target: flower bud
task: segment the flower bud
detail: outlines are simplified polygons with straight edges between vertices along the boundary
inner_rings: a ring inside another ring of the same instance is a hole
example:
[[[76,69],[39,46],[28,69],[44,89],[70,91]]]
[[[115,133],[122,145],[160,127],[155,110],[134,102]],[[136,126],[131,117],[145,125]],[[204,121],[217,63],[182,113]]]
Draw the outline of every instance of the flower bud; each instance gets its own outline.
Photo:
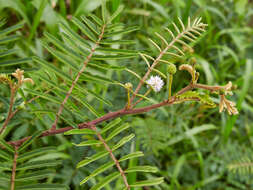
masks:
[[[133,86],[132,83],[128,82],[129,83],[125,83],[125,87],[128,89],[132,89]]]
[[[172,75],[174,75],[176,73],[177,69],[175,65],[173,64],[169,64],[167,68],[168,73]]]

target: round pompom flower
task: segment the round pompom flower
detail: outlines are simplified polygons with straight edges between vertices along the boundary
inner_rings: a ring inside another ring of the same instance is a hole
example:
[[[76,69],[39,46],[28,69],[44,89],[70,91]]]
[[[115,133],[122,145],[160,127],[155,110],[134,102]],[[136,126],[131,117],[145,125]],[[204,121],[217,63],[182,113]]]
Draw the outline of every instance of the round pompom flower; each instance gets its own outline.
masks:
[[[149,85],[146,86],[149,88],[151,86],[155,92],[159,92],[162,88],[164,84],[163,80],[158,76],[152,76],[145,82]]]

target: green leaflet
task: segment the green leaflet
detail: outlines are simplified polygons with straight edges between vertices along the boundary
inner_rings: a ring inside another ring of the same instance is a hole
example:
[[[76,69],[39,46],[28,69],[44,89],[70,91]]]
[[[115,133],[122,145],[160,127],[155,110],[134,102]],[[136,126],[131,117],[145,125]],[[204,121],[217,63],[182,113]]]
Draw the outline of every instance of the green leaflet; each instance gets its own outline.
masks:
[[[80,84],[79,86],[78,84],[74,87],[81,92],[85,93],[83,94],[88,94],[92,96],[98,100],[103,102],[104,103],[108,105],[112,105],[113,104],[109,101],[105,99],[101,96],[91,90],[85,88],[80,86]],[[78,95],[78,92],[75,94]],[[74,92],[73,92],[74,94],[76,93]]]
[[[115,66],[104,63],[98,62],[89,62],[89,66],[92,67],[98,68],[106,70],[124,70],[125,68],[126,67],[119,66]]]
[[[83,15],[82,14],[81,18],[84,23],[95,33],[98,35],[100,34],[100,29],[91,21],[86,17]]]
[[[116,82],[108,78],[96,75],[93,75],[88,72],[83,72],[80,78],[81,81],[97,82],[102,82],[103,84],[106,83],[113,83]]]
[[[114,60],[121,59],[126,59],[135,57],[138,55],[134,55],[131,54],[127,55],[95,55],[91,58],[94,60],[109,60],[116,59]]]
[[[96,177],[97,175],[103,172],[112,167],[115,163],[112,161],[110,162],[105,164],[101,166],[94,171],[87,177],[80,182],[80,186],[81,185],[85,183],[92,178]]]
[[[130,185],[132,187],[137,187],[150,186],[157,185],[163,183],[164,178],[162,177],[158,178],[153,178],[149,180],[141,181],[135,183]]]
[[[1,172],[0,175],[0,180],[6,181],[9,182],[10,181],[10,177],[12,176],[6,174],[3,172]]]
[[[6,35],[23,27],[23,24],[17,24],[12,26],[11,26],[0,31],[0,36]]]
[[[37,184],[35,185],[30,185],[22,186],[15,188],[18,190],[66,190],[70,189],[65,185],[57,184]]]
[[[89,49],[90,47],[89,43],[82,38],[69,27],[65,24],[64,23],[60,23],[60,26],[61,28],[71,39],[76,40],[81,43],[82,43],[83,46]]]
[[[103,151],[99,152],[95,154],[91,157],[87,158],[86,159],[81,161],[77,164],[77,168],[79,168],[85,166],[90,163],[95,161],[109,154],[110,153],[106,151]]]
[[[33,141],[41,135],[42,131],[38,131],[34,133],[29,139],[30,140],[27,140],[19,147],[18,152],[20,153],[21,152],[31,144],[32,144]]]
[[[8,162],[1,162],[0,165],[0,170],[7,171],[12,171],[12,163]]]
[[[43,161],[38,161],[28,162],[24,164],[19,165],[17,168],[17,170],[23,170],[32,169],[46,167],[51,167],[56,166],[61,164],[63,162],[60,160],[41,160]]]
[[[90,157],[85,159],[85,160],[80,161],[77,165],[77,169],[78,168],[85,166],[90,163],[95,161],[109,154],[109,152],[107,151],[102,151],[100,152],[99,152]],[[118,143],[112,147],[112,151],[114,151],[122,146],[127,142],[133,138],[134,136],[134,134],[132,134],[124,138]]]
[[[106,34],[103,36],[108,37],[112,37],[112,36],[125,34],[135,31],[139,30],[139,27],[137,26],[132,26],[134,27],[129,27],[123,30],[116,31],[108,33],[104,33]]]
[[[112,131],[106,139],[106,141],[109,141],[110,140],[121,132],[129,128],[131,126],[127,123],[123,124],[122,126],[118,126],[117,128]]]
[[[78,124],[68,119],[62,115],[59,117],[69,125],[75,128],[78,128]],[[70,102],[70,101],[69,100],[69,102]]]
[[[69,66],[75,70],[75,71],[79,71],[79,69],[78,65],[73,63],[74,62],[70,60],[70,57],[66,56],[67,55],[50,47],[49,46],[45,41],[41,41],[43,46],[53,55],[59,60],[63,63]]]
[[[97,24],[101,26],[103,23],[103,22],[100,18],[95,15],[91,13],[88,15],[88,16],[92,18]]]
[[[97,41],[97,40],[96,36],[91,32],[93,31],[89,31],[91,30],[83,24],[80,20],[74,17],[73,16],[72,21],[85,35],[91,40],[95,42]]]
[[[122,119],[118,118],[109,123],[102,129],[101,134],[102,134],[114,127],[118,125],[121,121],[121,120]]]
[[[97,184],[90,189],[92,190],[99,190],[114,180],[119,177],[120,177],[120,173],[119,172],[115,172],[106,177]]]
[[[122,146],[134,138],[136,136],[134,134],[130,134],[129,136],[124,137],[114,146],[113,146],[112,150],[115,150]]]
[[[131,167],[124,171],[127,173],[136,172],[143,172],[154,173],[158,172],[158,169],[156,167],[148,166],[135,166]]]
[[[81,134],[89,134],[93,135],[97,133],[93,130],[89,129],[72,129],[72,130],[65,132],[64,135],[68,135]]]
[[[120,49],[110,48],[98,48],[95,50],[102,52],[116,54],[120,53],[118,54],[128,54],[135,55],[139,52],[135,50]]]
[[[17,59],[9,60],[1,62],[0,61],[0,66],[12,66],[26,63],[31,61],[33,59],[29,58],[19,58]]]
[[[101,166],[94,171],[87,177],[80,182],[80,186],[81,185],[85,183],[92,178],[95,177],[101,173],[105,171],[115,165],[116,164],[112,161],[110,162],[105,164]],[[134,152],[122,157],[119,161],[120,162],[124,161],[138,157],[145,155],[141,152]]]
[[[17,176],[15,180],[16,181],[20,181],[24,182],[33,180],[37,180],[46,178],[50,176],[52,176],[56,173],[54,171],[50,170],[39,170],[41,171],[31,172],[27,173],[21,176]]]
[[[17,50],[13,49],[11,49],[6,51],[0,52],[0,58],[6,56],[11,55],[17,52]]]
[[[100,43],[101,44],[109,45],[118,44],[133,44],[136,42],[132,40],[114,40],[106,39],[102,39]]]
[[[38,57],[33,57],[33,60],[38,63],[42,65],[48,69],[52,71],[58,75],[59,76],[67,80],[68,81],[72,81],[72,79],[61,70],[54,66],[53,64],[46,61]]]
[[[46,99],[55,103],[60,104],[61,102],[62,101],[58,98],[54,98],[56,97],[47,94],[32,90],[28,89],[23,89],[26,91],[31,94],[38,96],[40,96],[42,98]]]
[[[108,23],[110,23],[123,11],[124,7],[124,5],[120,5],[118,8],[111,16],[108,20]]]
[[[81,98],[73,97],[77,100],[83,105],[93,114],[97,117],[101,116],[100,115],[100,113],[99,113],[94,109],[96,108],[92,108],[94,107],[90,105],[84,98]]]
[[[140,157],[144,156],[143,152],[139,151],[131,153],[127,155],[126,155],[119,159],[119,162],[124,161],[130,159],[137,158],[135,157]]]
[[[67,46],[62,42],[55,37],[49,33],[45,32],[44,35],[47,39],[48,41],[52,43],[57,47],[63,51],[67,54],[71,55],[71,57],[75,58],[77,60],[82,60],[82,57],[77,53]]]
[[[79,100],[78,96],[79,94],[77,93],[81,92],[85,94],[89,94],[98,100],[103,102],[104,103],[108,105],[113,105],[110,102],[104,99],[100,96],[92,91],[88,90],[87,89],[82,87],[77,84],[76,83],[75,88],[72,92],[71,97],[72,97],[77,100]],[[44,81],[51,86],[60,91],[65,93],[65,94],[67,93],[67,89],[62,87],[58,85],[53,82],[51,81],[53,80],[48,79],[41,75],[38,75],[40,79]],[[48,96],[44,98],[51,98],[53,101],[53,98],[55,103],[56,102],[60,100],[54,99],[54,97]],[[78,92],[74,90],[77,89],[78,91]],[[69,85],[70,85],[73,83],[71,82]],[[32,94],[36,92],[31,92]],[[70,102],[69,100],[68,102]]]
[[[189,91],[187,92],[186,92],[181,95],[176,96],[176,102],[180,103],[181,102],[189,100],[197,99],[203,104],[207,105],[212,108],[215,107],[216,107],[216,105],[212,100],[208,94],[203,94],[205,95],[200,94],[196,91]]]
[[[2,38],[0,38],[0,44],[11,43],[9,42],[15,41],[21,38],[20,37],[19,35],[12,35]]]
[[[102,144],[102,142],[98,140],[86,140],[88,141],[84,141],[78,144],[72,143],[76,146],[89,146],[98,145]]]
[[[54,152],[56,151],[56,147],[52,147],[54,146],[50,147],[45,147],[36,149],[29,152],[24,153],[18,156],[18,157],[17,161],[20,162],[27,160],[34,157],[42,155],[47,153]]]
[[[7,143],[4,139],[0,138],[0,144],[4,147],[5,147],[6,150],[12,153],[14,153],[15,152],[13,147]]]
[[[63,33],[60,34],[63,40],[65,45],[71,49],[75,54],[78,54],[78,56],[75,56],[71,55],[72,54],[74,53],[70,52],[65,52],[68,54],[72,56],[70,57],[72,57],[76,59],[79,63],[81,62],[83,63],[86,58],[89,54],[89,49],[86,48],[88,47],[83,46],[83,44],[78,41],[74,40],[71,39],[68,35],[63,32]]]
[[[0,150],[0,158],[5,159],[7,161],[11,160],[12,159],[12,155],[8,154],[8,153],[1,149]]]

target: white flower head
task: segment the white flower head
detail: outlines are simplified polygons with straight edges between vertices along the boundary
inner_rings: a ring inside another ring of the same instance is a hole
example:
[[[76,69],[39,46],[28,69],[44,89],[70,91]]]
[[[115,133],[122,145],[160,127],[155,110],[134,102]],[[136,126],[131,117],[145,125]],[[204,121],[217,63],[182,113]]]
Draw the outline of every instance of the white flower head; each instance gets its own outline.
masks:
[[[145,82],[149,85],[146,86],[149,88],[151,86],[155,92],[159,92],[162,88],[164,84],[163,80],[158,76],[152,76]]]

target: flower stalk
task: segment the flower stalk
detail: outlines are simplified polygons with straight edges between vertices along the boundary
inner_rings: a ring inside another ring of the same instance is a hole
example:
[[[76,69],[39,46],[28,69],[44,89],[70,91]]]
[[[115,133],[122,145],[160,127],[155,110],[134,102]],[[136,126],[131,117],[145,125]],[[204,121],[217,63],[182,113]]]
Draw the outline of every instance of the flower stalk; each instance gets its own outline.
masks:
[[[172,89],[173,75],[176,73],[177,69],[175,65],[174,64],[170,64],[169,66],[168,64],[167,71],[169,75],[168,90],[169,90],[168,97],[168,101],[171,97],[172,93]]]
[[[169,87],[169,91],[168,100],[171,98],[172,92],[172,88],[173,76],[171,73],[169,76],[169,85],[168,83]]]
[[[130,109],[131,107],[131,103],[130,99],[131,99],[130,95],[132,88],[133,87],[131,83],[127,83],[126,82],[125,87],[127,91],[127,104],[126,109]]]

